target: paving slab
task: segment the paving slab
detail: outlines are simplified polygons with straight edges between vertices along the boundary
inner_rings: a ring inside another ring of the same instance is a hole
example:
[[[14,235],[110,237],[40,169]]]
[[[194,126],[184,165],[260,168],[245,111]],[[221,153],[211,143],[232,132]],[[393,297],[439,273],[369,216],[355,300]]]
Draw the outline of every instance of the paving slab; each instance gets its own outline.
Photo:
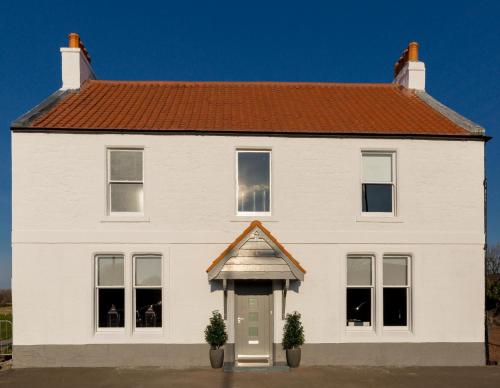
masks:
[[[13,369],[0,372],[0,387],[18,388],[16,387],[49,388],[69,387],[76,388],[84,387],[99,388],[122,388],[126,387],[143,388],[166,387],[170,388],[185,387],[195,388],[199,387],[242,388],[256,387],[260,388],[275,387],[297,388],[326,387],[345,387],[349,388],[366,387],[381,387],[385,388],[398,387],[451,387],[455,388],[466,387],[500,387],[500,367],[488,367],[431,367],[399,368],[377,367],[303,367],[282,373],[258,371],[243,373],[230,373],[219,370],[206,369],[176,370],[156,368],[74,368]]]

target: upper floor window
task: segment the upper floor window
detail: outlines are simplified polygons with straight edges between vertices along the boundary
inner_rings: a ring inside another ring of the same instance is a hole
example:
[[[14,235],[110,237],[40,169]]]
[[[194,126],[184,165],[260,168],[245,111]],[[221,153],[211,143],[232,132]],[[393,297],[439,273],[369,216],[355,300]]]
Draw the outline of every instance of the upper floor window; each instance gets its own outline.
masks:
[[[394,198],[395,196],[395,163],[394,159],[395,154],[391,152],[362,152],[362,213],[382,213],[386,214],[390,213],[394,214],[395,202]]]
[[[143,187],[144,183],[143,174],[143,149],[109,149],[108,152],[108,214],[118,213],[122,214],[127,213],[143,213]]]
[[[271,211],[271,151],[238,150],[237,153],[237,211],[238,215],[269,215]]]

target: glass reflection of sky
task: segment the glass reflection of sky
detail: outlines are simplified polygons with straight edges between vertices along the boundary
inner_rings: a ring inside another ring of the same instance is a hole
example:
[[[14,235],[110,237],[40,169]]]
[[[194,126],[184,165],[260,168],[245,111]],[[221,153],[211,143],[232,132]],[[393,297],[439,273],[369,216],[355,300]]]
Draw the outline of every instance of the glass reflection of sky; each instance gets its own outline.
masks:
[[[270,152],[238,152],[238,211],[243,212],[270,212]]]

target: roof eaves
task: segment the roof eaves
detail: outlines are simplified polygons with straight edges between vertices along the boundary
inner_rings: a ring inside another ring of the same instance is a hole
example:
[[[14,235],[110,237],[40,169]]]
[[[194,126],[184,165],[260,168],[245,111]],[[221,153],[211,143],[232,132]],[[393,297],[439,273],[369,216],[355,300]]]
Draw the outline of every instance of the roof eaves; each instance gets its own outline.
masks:
[[[415,91],[415,93],[419,98],[433,109],[440,113],[455,124],[471,133],[473,135],[485,136],[485,128],[474,122],[466,118],[455,111],[446,106],[434,98],[424,91]]]
[[[65,90],[60,89],[53,93],[33,108],[16,119],[11,123],[11,129],[28,128],[41,116],[49,112],[53,108],[63,99],[68,95],[73,93],[78,90],[71,89]]]
[[[399,132],[395,133],[383,132],[336,132],[314,131],[275,131],[261,130],[257,131],[241,130],[211,130],[197,129],[189,130],[184,128],[180,129],[145,129],[111,128],[71,127],[53,127],[33,125],[29,127],[12,127],[12,130],[20,132],[61,133],[69,133],[76,134],[80,133],[101,134],[136,134],[159,135],[181,135],[204,136],[240,136],[263,137],[315,138],[353,138],[394,139],[433,140],[468,140],[487,141],[492,137],[477,134],[442,134],[420,133],[409,133]]]

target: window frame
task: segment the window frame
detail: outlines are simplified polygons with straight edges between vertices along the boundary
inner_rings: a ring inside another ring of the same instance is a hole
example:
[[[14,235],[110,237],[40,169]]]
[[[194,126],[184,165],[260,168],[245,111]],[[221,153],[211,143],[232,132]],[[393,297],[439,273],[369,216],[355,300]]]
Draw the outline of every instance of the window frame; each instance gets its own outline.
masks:
[[[124,253],[98,253],[94,255],[94,328],[95,332],[113,332],[124,333],[127,326],[127,317],[128,311],[127,307],[126,274],[126,259]],[[123,319],[123,327],[99,327],[99,289],[123,289],[124,298]],[[105,258],[107,257],[120,257],[123,261],[123,286],[99,286],[99,258]]]
[[[360,193],[359,197],[360,201],[360,213],[362,217],[394,217],[398,216],[397,207],[397,151],[392,149],[361,149],[360,166]],[[367,212],[363,211],[363,184],[384,184],[391,185],[392,193],[392,212]],[[386,155],[391,157],[391,182],[382,182],[364,181],[363,160],[364,155]]]
[[[132,296],[133,318],[132,317],[133,331],[136,332],[161,332],[164,327],[164,279],[163,281],[164,264],[163,255],[156,253],[137,253],[132,255]],[[157,327],[137,327],[136,322],[136,301],[137,303],[136,290],[139,289],[149,289],[160,290],[161,296],[161,312],[162,322],[161,326]],[[160,282],[160,286],[140,286],[136,285],[136,259],[142,257],[152,257],[160,259],[160,273],[161,277]]]
[[[412,256],[407,254],[384,254],[382,257],[382,279],[381,283],[382,292],[380,304],[381,304],[381,311],[382,327],[384,331],[410,331],[412,326],[412,271]],[[385,288],[406,288],[406,326],[388,326],[384,325],[384,296],[383,298]],[[384,261],[387,257],[388,259],[395,258],[405,258],[407,262],[407,282],[406,286],[398,285],[390,285],[386,286],[384,283]]]
[[[375,320],[376,318],[376,308],[375,304],[376,300],[376,259],[374,254],[347,254],[345,261],[345,292],[344,325],[347,331],[365,331],[374,332],[376,324]],[[369,288],[371,293],[371,297],[370,299],[371,303],[370,326],[352,326],[348,325],[347,318],[347,289],[365,289]],[[371,262],[371,285],[354,285],[352,286],[348,284],[348,259],[360,259],[362,258],[370,258]]]
[[[144,147],[118,147],[106,147],[106,204],[107,202],[106,211],[107,216],[117,217],[144,216],[145,212],[145,155],[145,151]],[[111,153],[114,151],[137,152],[141,151],[142,161],[142,181],[117,180],[111,180]],[[111,184],[121,184],[125,185],[130,184],[142,184],[142,211],[138,212],[112,212],[111,189]]]
[[[273,208],[272,203],[273,196],[272,191],[272,149],[268,148],[237,148],[235,154],[235,181],[236,185],[235,190],[235,208],[236,216],[271,216]],[[239,153],[244,153],[269,153],[269,211],[265,212],[239,211],[239,168],[238,164],[239,160]]]

